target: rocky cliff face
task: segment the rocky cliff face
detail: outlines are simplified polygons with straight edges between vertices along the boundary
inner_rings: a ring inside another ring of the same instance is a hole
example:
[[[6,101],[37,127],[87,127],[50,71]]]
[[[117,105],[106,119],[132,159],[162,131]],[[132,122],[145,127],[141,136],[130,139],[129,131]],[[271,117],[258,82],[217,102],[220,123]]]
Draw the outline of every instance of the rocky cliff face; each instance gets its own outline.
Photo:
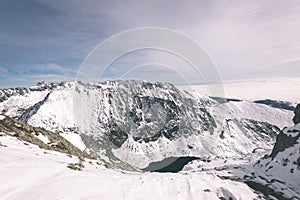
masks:
[[[134,81],[110,81],[101,86],[97,90],[95,104],[101,106],[97,111],[98,120],[103,128],[110,141],[118,148],[130,137],[135,141],[140,143],[145,142],[156,141],[160,138],[165,138],[171,141],[184,136],[189,136],[197,134],[203,134],[204,131],[213,132],[214,127],[216,127],[214,120],[206,108],[210,102],[202,100],[197,101],[196,99],[183,93],[171,84],[153,83]]]
[[[273,149],[271,154],[270,155],[271,158],[273,159],[277,156],[279,152],[284,152],[286,149],[291,148],[298,148],[299,146],[299,152],[300,150],[299,142],[300,132],[300,108],[300,104],[298,104],[294,112],[295,115],[293,119],[295,126],[290,128],[285,128],[278,134],[276,138],[276,142]],[[299,153],[299,158],[296,160],[300,160],[300,155]],[[293,162],[296,163],[297,163],[297,161]]]
[[[276,142],[273,149],[271,154],[270,155],[273,159],[277,156],[279,152],[283,152],[288,148],[292,147],[299,143],[298,138],[299,140],[300,134],[300,130],[295,127],[293,128],[287,128],[283,130],[278,134],[276,138]]]

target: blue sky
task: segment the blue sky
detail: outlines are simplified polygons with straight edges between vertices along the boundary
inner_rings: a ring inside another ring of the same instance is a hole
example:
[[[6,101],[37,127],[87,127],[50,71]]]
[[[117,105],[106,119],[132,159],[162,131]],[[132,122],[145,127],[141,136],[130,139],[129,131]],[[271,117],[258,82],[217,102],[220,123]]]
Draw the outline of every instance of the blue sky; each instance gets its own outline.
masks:
[[[132,28],[155,26],[177,30],[191,37],[203,46],[218,67],[224,80],[294,76],[300,76],[300,5],[298,0],[281,1],[277,0],[249,1],[212,0],[192,1],[137,1],[55,0],[0,0],[0,87],[27,86],[42,80],[50,81],[73,80],[79,67],[89,52],[98,44],[110,36]],[[166,56],[162,54],[148,52],[130,56],[122,62],[116,63],[115,68],[138,63],[160,62],[164,60],[170,60],[170,56]],[[147,73],[151,73],[148,68]]]

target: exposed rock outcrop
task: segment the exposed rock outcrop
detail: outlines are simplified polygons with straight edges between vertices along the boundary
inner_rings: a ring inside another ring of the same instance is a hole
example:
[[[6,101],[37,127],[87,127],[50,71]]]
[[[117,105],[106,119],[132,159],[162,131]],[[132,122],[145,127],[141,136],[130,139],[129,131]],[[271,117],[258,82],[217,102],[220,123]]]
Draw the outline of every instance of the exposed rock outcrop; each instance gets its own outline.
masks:
[[[300,130],[287,130],[287,133],[292,132],[297,134],[292,135],[284,133],[285,129],[279,133],[276,138],[276,142],[272,151],[270,155],[273,159],[279,152],[282,152],[287,148],[294,146],[297,142],[300,136]]]
[[[279,153],[277,152],[282,152],[286,149],[293,146],[298,143],[299,142],[297,142],[300,136],[300,131],[296,126],[291,128],[286,128],[281,131],[280,134],[278,134],[276,138],[276,142],[272,151],[270,155],[273,159]],[[300,104],[298,104],[294,111],[295,115],[293,119],[294,123],[297,125],[300,121]]]
[[[300,104],[298,104],[295,109],[294,111],[295,115],[293,119],[293,122],[296,124],[300,123]]]
[[[20,140],[34,144],[46,150],[51,150],[76,156],[84,158],[94,158],[86,152],[83,152],[57,133],[45,130],[45,129],[32,126],[6,116],[0,120],[0,132],[3,132],[11,136],[17,137]]]

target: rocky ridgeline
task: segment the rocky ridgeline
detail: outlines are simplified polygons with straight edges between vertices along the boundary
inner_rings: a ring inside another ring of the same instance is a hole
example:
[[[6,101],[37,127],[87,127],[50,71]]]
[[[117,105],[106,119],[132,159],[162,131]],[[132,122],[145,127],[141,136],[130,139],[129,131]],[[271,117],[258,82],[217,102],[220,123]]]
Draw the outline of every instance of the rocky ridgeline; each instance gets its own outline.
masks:
[[[54,83],[50,83],[43,81],[39,82],[35,85],[30,87],[20,87],[12,88],[0,89],[0,102],[3,102],[9,98],[15,95],[24,95],[30,92],[37,91],[43,91],[47,90],[50,91],[56,88],[65,86],[67,82]]]

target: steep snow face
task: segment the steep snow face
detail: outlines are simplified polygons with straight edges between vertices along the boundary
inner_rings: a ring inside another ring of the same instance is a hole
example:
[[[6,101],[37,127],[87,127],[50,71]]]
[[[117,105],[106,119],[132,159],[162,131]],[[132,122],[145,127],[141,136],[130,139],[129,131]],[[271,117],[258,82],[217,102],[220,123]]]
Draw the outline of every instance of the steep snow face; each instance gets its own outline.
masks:
[[[34,126],[42,127],[49,130],[63,132],[67,131],[72,128],[75,131],[74,127],[77,127],[74,117],[73,110],[73,104],[74,82],[69,82],[71,83],[66,84],[62,87],[59,87],[51,91],[48,96],[46,101],[43,101],[41,105],[36,106],[39,102],[33,106],[37,108],[34,114],[27,119],[28,123]],[[21,115],[22,116],[25,114]]]
[[[13,118],[20,118],[23,113],[22,120],[27,121],[26,117],[30,117],[31,112],[33,114],[35,109],[38,105],[38,103],[43,101],[51,91],[60,88],[65,87],[66,82],[56,83],[39,82],[37,85],[27,88],[18,88],[0,89],[0,113]]]
[[[10,117],[17,118],[23,114],[26,110],[32,106],[45,98],[49,91],[44,90],[46,91],[32,91],[27,93],[21,94],[17,94],[17,93],[11,96],[6,100],[2,102],[0,102],[0,113],[6,115]],[[2,91],[4,90],[0,91],[0,92],[4,92]]]
[[[106,160],[116,156],[120,159],[138,168],[145,168],[151,162],[158,161],[170,156],[228,157],[246,154],[259,147],[266,149],[270,148],[275,136],[279,133],[279,129],[290,124],[292,111],[274,108],[269,106],[245,101],[229,101],[219,102],[213,99],[199,95],[200,91],[196,91],[196,96],[181,91],[172,85],[165,83],[152,83],[137,81],[109,81],[101,84],[84,84],[72,82],[65,83],[36,86],[31,88],[39,88],[38,91],[29,91],[28,95],[34,97],[44,93],[39,98],[33,101],[30,99],[24,100],[22,112],[17,109],[19,105],[11,105],[14,98],[20,100],[28,97],[15,93],[0,104],[5,112],[34,126],[43,127],[49,130],[60,132],[64,137],[75,143],[81,149],[88,147],[99,153],[99,157]],[[71,134],[80,133],[84,141],[84,145],[77,142]]]

